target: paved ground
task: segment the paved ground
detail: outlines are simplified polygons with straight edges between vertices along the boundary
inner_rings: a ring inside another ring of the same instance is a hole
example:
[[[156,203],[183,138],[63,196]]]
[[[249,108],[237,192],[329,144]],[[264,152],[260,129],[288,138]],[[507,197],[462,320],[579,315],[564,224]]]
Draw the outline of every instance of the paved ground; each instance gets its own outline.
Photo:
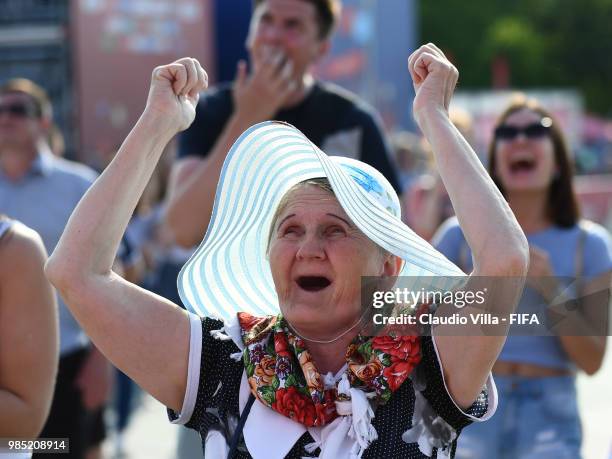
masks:
[[[609,339],[606,361],[601,371],[593,377],[580,376],[578,382],[585,437],[583,452],[584,459],[612,459],[612,381],[612,340]],[[159,403],[150,397],[143,397],[138,410],[134,413],[132,421],[125,435],[126,458],[133,459],[173,459],[177,458],[176,447],[180,427],[172,425],[167,421],[164,407]],[[113,457],[112,436],[105,445],[105,458]]]
[[[176,449],[178,434],[180,427],[173,425],[168,422],[165,409],[163,405],[148,395],[143,395],[137,409],[133,414],[129,425],[124,435],[124,459],[177,459]],[[111,434],[104,446],[104,458],[119,458],[116,454],[115,437]]]
[[[584,459],[612,459],[612,338],[608,338],[607,353],[603,368],[595,375],[591,377],[581,375],[578,380],[579,401],[583,420],[585,439],[583,450]]]

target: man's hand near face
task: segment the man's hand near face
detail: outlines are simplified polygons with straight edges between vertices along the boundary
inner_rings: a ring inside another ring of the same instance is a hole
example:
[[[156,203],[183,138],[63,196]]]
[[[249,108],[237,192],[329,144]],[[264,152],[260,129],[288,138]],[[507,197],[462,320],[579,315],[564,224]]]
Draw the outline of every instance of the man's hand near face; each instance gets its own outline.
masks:
[[[201,241],[212,215],[216,188],[225,158],[234,141],[248,128],[260,122],[275,119],[293,124],[316,143],[329,149],[329,153],[358,158],[378,169],[399,189],[378,117],[355,97],[324,84],[316,84],[310,70],[330,49],[330,36],[339,14],[339,3],[334,0],[328,4],[329,10],[319,11],[326,6],[313,0],[254,0],[255,9],[250,24],[246,45],[250,59],[250,73],[244,62],[239,63],[236,77],[232,85],[221,85],[204,96],[198,106],[195,123],[179,139],[179,159],[173,167],[169,185],[165,221],[167,232],[174,235],[175,242],[184,247],[192,247]]]
[[[234,117],[242,121],[249,126],[272,118],[277,111],[282,107],[286,100],[297,87],[297,83],[293,74],[293,62],[285,56],[282,50],[267,48],[264,56],[260,62],[255,66],[252,75],[247,75],[246,63],[242,60],[238,64],[237,76],[234,83],[233,96],[235,108]]]
[[[246,45],[251,59],[252,69],[249,75],[245,62],[240,62],[232,89],[233,110],[222,126],[205,125],[205,129],[220,133],[208,151],[189,151],[192,156],[179,160],[173,168],[169,185],[166,225],[179,245],[191,247],[200,241],[209,222],[213,207],[216,187],[222,166],[228,151],[239,135],[252,125],[274,118],[281,109],[299,104],[307,95],[308,88],[305,82],[311,82],[310,67],[329,50],[329,36],[322,33],[317,10],[313,3],[300,0],[264,0],[254,3],[256,7],[251,21]],[[212,113],[211,117],[222,116]]]

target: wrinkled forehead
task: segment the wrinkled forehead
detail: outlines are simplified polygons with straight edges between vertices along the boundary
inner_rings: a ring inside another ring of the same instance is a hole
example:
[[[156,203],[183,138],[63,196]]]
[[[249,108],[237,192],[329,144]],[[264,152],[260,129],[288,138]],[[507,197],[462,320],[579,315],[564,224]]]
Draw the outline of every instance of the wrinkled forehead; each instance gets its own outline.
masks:
[[[333,192],[327,190],[322,187],[315,185],[306,183],[302,183],[297,185],[286,193],[279,204],[277,215],[282,217],[295,212],[306,213],[324,213],[333,212],[348,219],[348,217]]]

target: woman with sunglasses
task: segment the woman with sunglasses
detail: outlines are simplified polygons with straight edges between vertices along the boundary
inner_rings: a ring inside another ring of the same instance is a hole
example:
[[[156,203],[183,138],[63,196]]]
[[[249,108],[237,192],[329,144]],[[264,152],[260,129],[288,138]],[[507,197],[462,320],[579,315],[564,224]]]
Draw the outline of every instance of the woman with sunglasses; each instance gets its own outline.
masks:
[[[457,458],[580,458],[581,430],[576,398],[575,377],[577,369],[593,375],[601,365],[605,351],[607,331],[606,327],[612,257],[612,244],[608,233],[603,227],[580,219],[577,200],[572,183],[573,174],[568,149],[559,125],[550,113],[533,100],[518,95],[500,116],[489,150],[489,173],[505,197],[527,237],[530,248],[530,265],[527,284],[517,312],[536,313],[543,321],[540,327],[521,325],[511,327],[507,341],[493,370],[500,395],[498,412],[491,422],[467,428],[458,444]],[[471,270],[471,256],[455,218],[442,225],[433,243],[440,251],[467,271]]]

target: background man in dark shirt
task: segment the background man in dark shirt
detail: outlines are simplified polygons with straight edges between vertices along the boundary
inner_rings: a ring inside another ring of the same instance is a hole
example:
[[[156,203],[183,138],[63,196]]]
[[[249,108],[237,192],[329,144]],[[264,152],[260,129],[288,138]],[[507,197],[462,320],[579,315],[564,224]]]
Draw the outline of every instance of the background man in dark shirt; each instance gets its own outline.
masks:
[[[304,132],[306,136],[328,154],[352,157],[368,163],[383,173],[399,193],[399,186],[379,121],[372,109],[354,95],[331,84],[314,81],[310,68],[330,49],[330,36],[339,14],[340,4],[338,0],[254,0],[255,7],[248,34],[247,45],[252,64],[252,72],[247,76],[246,63],[240,61],[234,85],[222,85],[210,91],[200,100],[193,125],[179,138],[179,158],[173,168],[170,186],[166,221],[181,246],[193,246],[201,240],[211,217],[215,191],[223,162],[229,149],[238,136],[249,127],[259,122],[274,119],[288,122]]]

